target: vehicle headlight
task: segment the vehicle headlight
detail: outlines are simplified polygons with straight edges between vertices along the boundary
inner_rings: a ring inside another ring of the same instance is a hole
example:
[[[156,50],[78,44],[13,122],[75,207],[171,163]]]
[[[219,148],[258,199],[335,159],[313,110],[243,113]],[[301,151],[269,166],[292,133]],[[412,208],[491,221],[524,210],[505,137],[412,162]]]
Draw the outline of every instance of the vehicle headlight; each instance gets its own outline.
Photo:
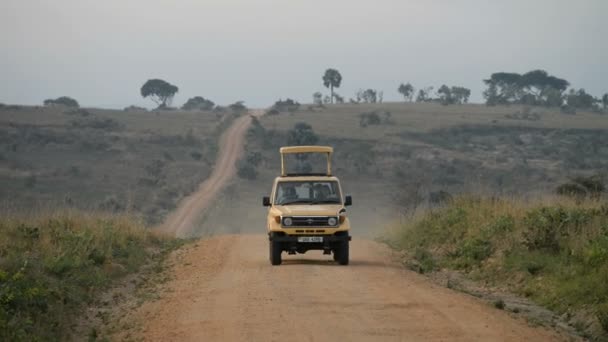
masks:
[[[328,220],[328,225],[331,226],[336,226],[337,224],[337,219],[334,217],[330,217]]]
[[[287,217],[283,219],[283,225],[286,226],[291,226],[293,223],[292,218],[288,217]]]

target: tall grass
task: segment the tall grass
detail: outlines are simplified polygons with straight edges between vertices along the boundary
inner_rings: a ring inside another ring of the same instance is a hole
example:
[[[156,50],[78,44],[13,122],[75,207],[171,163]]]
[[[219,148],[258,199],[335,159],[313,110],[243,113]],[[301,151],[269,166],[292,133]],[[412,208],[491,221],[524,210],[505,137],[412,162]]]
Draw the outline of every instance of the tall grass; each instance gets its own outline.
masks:
[[[498,198],[458,197],[444,207],[418,214],[414,219],[395,228],[389,235],[387,241],[392,247],[405,252],[409,264],[414,266],[418,271],[425,272],[440,268],[458,269],[475,278],[497,285],[504,286],[560,313],[583,311],[595,316],[606,334],[608,330],[608,202],[600,200],[577,201],[561,197],[527,200]]]
[[[66,211],[58,214],[43,214],[26,218],[4,215],[0,220],[0,341],[63,340],[69,335],[69,329],[79,311],[101,291],[117,279],[136,271],[149,262],[160,257],[177,245],[179,241],[153,233],[146,229],[141,221],[127,216],[115,216]]]

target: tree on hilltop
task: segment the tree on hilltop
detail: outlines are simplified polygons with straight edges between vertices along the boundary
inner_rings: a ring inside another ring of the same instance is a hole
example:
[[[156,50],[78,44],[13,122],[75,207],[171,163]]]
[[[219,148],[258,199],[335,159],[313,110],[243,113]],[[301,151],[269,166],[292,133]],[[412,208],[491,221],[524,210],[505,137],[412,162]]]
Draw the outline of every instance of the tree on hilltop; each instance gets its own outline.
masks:
[[[334,88],[339,88],[341,84],[342,78],[342,77],[338,70],[330,68],[326,70],[324,75],[322,78],[324,86],[330,89],[330,94],[331,92],[330,99],[330,100],[333,105],[334,95]]]
[[[402,82],[398,88],[398,92],[403,95],[404,99],[407,101],[412,102],[412,101],[415,91],[414,87],[408,82],[407,84],[403,84]]]
[[[142,86],[140,91],[143,98],[151,97],[149,98],[158,105],[158,108],[165,108],[169,104],[170,104],[175,94],[179,91],[178,87],[160,79],[150,79]]]

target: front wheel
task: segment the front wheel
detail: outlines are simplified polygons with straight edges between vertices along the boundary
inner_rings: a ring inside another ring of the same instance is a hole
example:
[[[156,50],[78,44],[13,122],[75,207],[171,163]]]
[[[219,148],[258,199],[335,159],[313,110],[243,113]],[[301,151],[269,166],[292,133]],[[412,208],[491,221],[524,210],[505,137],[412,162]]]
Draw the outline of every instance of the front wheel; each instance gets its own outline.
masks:
[[[269,240],[269,255],[270,261],[272,265],[279,265],[283,262],[282,261],[281,255],[282,251],[280,244],[271,240],[270,242]]]
[[[335,250],[334,249],[334,254],[333,256],[335,261],[339,263],[341,265],[348,265],[349,263],[349,243],[347,242],[343,242],[340,247]]]

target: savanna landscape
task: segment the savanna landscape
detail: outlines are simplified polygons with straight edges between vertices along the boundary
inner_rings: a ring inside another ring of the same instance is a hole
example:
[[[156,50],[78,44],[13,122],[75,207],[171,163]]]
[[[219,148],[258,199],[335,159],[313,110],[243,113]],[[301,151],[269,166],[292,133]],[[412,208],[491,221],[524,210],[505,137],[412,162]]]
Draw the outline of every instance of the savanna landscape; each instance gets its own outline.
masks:
[[[599,15],[607,5],[594,0],[586,0],[575,8],[514,2],[510,5],[485,4],[389,3],[370,8],[354,1],[325,4],[327,12],[297,1],[279,5],[271,1],[211,3],[180,2],[173,5],[140,3],[74,4],[61,0],[54,6],[6,2],[0,12],[12,14],[0,22],[6,60],[0,70],[6,77],[0,80],[0,341],[8,341],[394,341],[608,341],[608,89],[604,47],[595,44],[606,30]],[[336,229],[348,222],[345,263],[335,250],[279,251],[279,262],[275,263],[273,241],[272,220],[288,229],[284,216],[271,217],[276,203],[271,188],[279,179],[326,176],[340,181]],[[295,174],[281,173],[283,146],[332,146],[330,175],[323,161],[294,154]],[[328,31],[329,13],[343,13],[341,5],[352,10]],[[559,20],[539,19],[540,12],[579,24],[569,31]],[[521,38],[516,43],[497,27],[509,27]],[[421,17],[433,24],[422,30]],[[412,22],[405,26],[397,13]],[[48,26],[50,17],[63,19]],[[363,31],[361,21],[373,24]]]

